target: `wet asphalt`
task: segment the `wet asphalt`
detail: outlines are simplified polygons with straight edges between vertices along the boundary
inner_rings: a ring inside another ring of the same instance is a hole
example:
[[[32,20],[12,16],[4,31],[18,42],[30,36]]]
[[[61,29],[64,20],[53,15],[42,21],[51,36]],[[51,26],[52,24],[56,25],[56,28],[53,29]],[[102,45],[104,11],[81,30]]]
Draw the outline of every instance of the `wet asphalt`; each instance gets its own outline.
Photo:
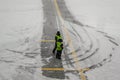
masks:
[[[42,40],[54,40],[56,32],[57,32],[58,28],[57,29],[58,25],[60,27],[58,24],[58,23],[60,24],[59,20],[57,21],[56,17],[58,17],[55,7],[54,2],[54,0],[42,0],[43,5],[44,17],[43,33]],[[55,58],[55,55],[53,55],[52,51],[54,47],[54,42],[42,42],[41,45],[41,50],[42,62],[45,64],[41,67],[44,68],[63,68],[62,61],[63,60],[59,60]],[[81,23],[76,21],[72,15],[69,11],[68,8],[67,8],[65,3],[64,0],[57,0],[58,5],[62,14],[63,19],[65,19],[67,21],[76,23],[80,25],[81,25]],[[47,77],[61,79],[65,79],[65,75],[64,71],[50,71],[44,70],[43,69],[42,74]],[[62,30],[60,29],[59,29],[60,31]]]
[[[57,28],[56,15],[57,17],[56,12],[53,0],[42,0],[43,5],[44,17],[45,22],[44,23],[43,33],[42,40],[54,40],[55,35],[57,31]],[[41,67],[44,68],[63,68],[62,61],[55,58],[55,55],[53,55],[52,51],[54,47],[54,42],[44,42],[42,43],[41,44],[41,50],[42,62],[45,64]],[[50,71],[44,70],[46,71],[42,71],[42,74],[47,77],[60,79],[64,79],[65,77],[64,71]]]

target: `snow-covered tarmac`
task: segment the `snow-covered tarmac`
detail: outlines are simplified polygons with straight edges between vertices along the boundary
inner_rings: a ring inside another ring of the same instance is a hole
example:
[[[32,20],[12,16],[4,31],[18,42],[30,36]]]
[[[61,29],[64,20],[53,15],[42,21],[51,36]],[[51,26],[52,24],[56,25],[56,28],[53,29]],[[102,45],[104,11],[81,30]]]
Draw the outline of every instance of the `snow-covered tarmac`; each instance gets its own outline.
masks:
[[[65,26],[68,30],[72,40],[73,46],[77,55],[78,62],[79,62],[79,67],[84,68],[88,67],[92,69],[88,71],[84,74],[86,75],[88,80],[115,80],[113,79],[119,80],[120,78],[120,69],[119,71],[120,63],[120,53],[119,55],[120,49],[120,45],[119,47],[120,41],[120,26],[120,15],[119,17],[120,11],[120,1],[118,0],[65,0],[66,3],[68,8],[73,15],[79,22],[83,24],[84,25],[80,25],[75,23],[70,20],[69,19],[66,13],[64,13],[63,18],[65,19]],[[41,55],[40,41],[42,37],[43,31],[43,23],[45,19],[43,17],[43,6],[41,0],[1,0],[0,3],[0,80],[53,80],[53,78],[46,77],[42,75],[42,72],[40,68],[43,66]],[[62,59],[63,67],[66,69],[74,69],[75,67],[75,62],[72,55],[70,54],[74,51],[68,46],[68,44],[67,40],[63,40],[65,41],[66,50],[63,51],[68,52],[62,55]],[[68,78],[72,80],[74,79],[79,80],[79,76],[78,73],[74,72],[66,72],[65,75],[67,80]],[[65,34],[63,38],[67,37]],[[61,8],[63,7],[61,4]],[[54,80],[56,80],[55,77]],[[64,8],[63,11],[64,12]]]
[[[120,70],[119,71],[120,63],[119,64],[120,59],[119,57],[120,57],[119,53],[120,51],[120,47],[118,46],[114,48],[113,47],[115,46],[108,42],[114,39],[117,43],[119,46],[120,42],[120,33],[119,35],[120,29],[120,15],[119,17],[120,11],[120,1],[118,0],[83,0],[65,0],[68,7],[71,12],[76,18],[78,20],[86,26],[86,27],[84,27],[90,36],[93,43],[96,48],[99,47],[99,51],[96,53],[99,54],[97,58],[97,56],[91,60],[92,59],[88,59],[91,64],[93,64],[97,62],[100,64],[99,61],[99,59],[103,58],[104,61],[100,63],[102,63],[104,64],[103,66],[92,70],[87,73],[88,80],[115,80],[113,79],[119,80],[120,78],[120,74],[119,76]],[[84,35],[81,31],[81,29],[77,29],[80,35]],[[88,41],[86,45],[86,46],[90,44],[89,43]],[[87,41],[87,40],[89,41],[91,39],[84,39]],[[105,56],[108,60],[104,60]],[[88,27],[92,27],[91,28],[87,28],[87,25]],[[84,36],[83,38],[85,38]],[[108,41],[107,39],[108,37]],[[99,40],[99,44],[98,42]],[[96,40],[98,41],[95,41]],[[113,55],[110,55],[111,54]],[[85,62],[84,63],[85,65]]]
[[[43,24],[42,26],[43,21],[42,4],[40,0],[1,0],[0,3],[0,80],[24,80],[33,80],[33,77],[31,77],[31,75],[34,76],[35,79],[35,77],[36,76],[32,75],[35,72],[34,65],[36,68],[36,66],[40,67],[40,63],[41,59],[39,55],[40,55],[40,41],[42,34]],[[34,67],[32,68],[29,67]]]

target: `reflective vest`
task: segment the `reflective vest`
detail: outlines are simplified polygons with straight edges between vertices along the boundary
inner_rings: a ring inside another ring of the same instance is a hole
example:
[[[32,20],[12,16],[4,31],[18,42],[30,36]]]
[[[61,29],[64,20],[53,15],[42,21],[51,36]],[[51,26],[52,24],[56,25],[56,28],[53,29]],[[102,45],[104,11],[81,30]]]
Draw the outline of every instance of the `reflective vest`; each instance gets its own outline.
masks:
[[[57,50],[61,51],[62,49],[62,45],[61,47],[62,43],[63,42],[57,42]]]
[[[56,35],[55,38],[56,36],[58,42],[59,39],[63,39],[62,38],[61,34],[60,36]]]

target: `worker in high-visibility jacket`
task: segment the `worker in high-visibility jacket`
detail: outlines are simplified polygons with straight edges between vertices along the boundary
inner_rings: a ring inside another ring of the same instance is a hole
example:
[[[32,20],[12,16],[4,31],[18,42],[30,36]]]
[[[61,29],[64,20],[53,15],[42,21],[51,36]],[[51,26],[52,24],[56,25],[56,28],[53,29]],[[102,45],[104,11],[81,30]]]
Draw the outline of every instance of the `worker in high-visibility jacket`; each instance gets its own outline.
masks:
[[[57,48],[56,46],[57,52],[56,57],[57,59],[61,59],[61,56],[63,48],[63,40],[61,39],[60,38],[57,42]]]
[[[60,39],[62,39],[62,37],[60,33],[60,31],[57,31],[55,38],[55,46],[53,50],[53,53],[54,55],[57,47],[57,41]]]

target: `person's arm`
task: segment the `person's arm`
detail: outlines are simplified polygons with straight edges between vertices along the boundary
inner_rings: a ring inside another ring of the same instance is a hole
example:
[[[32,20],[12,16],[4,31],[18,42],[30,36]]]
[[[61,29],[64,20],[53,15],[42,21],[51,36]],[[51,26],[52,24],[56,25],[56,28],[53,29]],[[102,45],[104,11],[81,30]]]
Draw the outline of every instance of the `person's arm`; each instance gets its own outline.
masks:
[[[57,40],[57,36],[55,36],[55,43]]]

